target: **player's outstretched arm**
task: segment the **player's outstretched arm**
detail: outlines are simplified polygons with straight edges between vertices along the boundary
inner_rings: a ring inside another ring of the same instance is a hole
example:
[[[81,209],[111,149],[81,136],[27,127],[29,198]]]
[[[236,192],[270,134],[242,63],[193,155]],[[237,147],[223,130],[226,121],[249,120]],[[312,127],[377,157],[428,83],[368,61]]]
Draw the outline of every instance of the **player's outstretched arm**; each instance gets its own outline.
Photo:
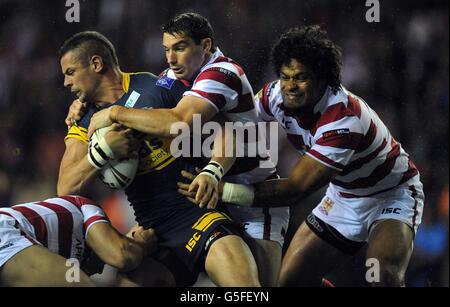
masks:
[[[115,106],[98,112],[92,117],[88,131],[89,138],[96,129],[108,126],[115,122],[135,130],[154,136],[164,138],[173,137],[178,132],[171,133],[172,125],[179,123],[187,123],[191,128],[195,114],[201,114],[203,123],[210,120],[218,111],[208,102],[204,99],[191,96],[184,96],[174,109],[137,109],[127,108],[120,106]]]
[[[252,207],[277,207],[289,205],[298,205],[301,200],[328,183],[339,173],[336,170],[332,169],[308,156],[304,155],[298,162],[289,176],[289,178],[265,181],[252,185],[236,184],[225,182],[221,182],[219,186],[219,191],[222,202],[243,206]],[[178,182],[179,192],[187,197],[190,201],[195,203],[195,192],[188,192],[189,185]],[[192,181],[195,176],[189,172],[183,171],[182,176]]]
[[[276,207],[288,205],[299,205],[301,200],[328,183],[339,173],[337,171],[319,162],[305,154],[297,163],[287,179],[273,180],[266,181],[254,184],[252,187],[243,185],[237,185],[225,183],[223,189],[222,201],[248,206],[267,207]]]
[[[108,223],[103,222],[94,224],[89,230],[87,237],[87,243],[98,256],[106,263],[124,272],[126,272],[134,269],[141,263],[143,258],[147,255],[148,251],[155,245],[157,240],[153,229],[144,230],[141,228],[136,230],[134,236],[136,240],[127,237],[121,234]]]

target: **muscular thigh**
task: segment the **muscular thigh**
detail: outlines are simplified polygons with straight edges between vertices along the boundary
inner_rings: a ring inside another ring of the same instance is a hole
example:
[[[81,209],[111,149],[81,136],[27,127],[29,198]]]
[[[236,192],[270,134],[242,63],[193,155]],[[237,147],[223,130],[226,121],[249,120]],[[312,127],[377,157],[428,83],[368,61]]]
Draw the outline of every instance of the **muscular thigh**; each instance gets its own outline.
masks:
[[[66,259],[61,256],[51,252],[47,249],[39,245],[34,245],[25,249],[18,253],[7,262],[5,263],[0,272],[0,280],[2,285],[9,286],[92,286],[88,276],[80,270],[79,274],[79,281],[69,283],[66,279],[66,274],[69,268],[66,265]]]
[[[260,281],[262,286],[273,287],[278,285],[279,275],[281,267],[282,252],[282,248],[279,242],[269,240],[265,240],[250,238],[246,238],[245,241],[248,244],[255,259],[258,269]]]
[[[324,241],[313,232],[306,223],[302,223],[292,239],[285,255],[283,259],[280,277],[280,286],[319,286],[321,282],[322,277],[332,270],[339,262],[347,257],[347,256],[336,248]]]
[[[404,273],[408,264],[412,252],[414,232],[409,226],[402,222],[397,220],[383,220],[375,223],[370,234],[369,241],[369,245],[367,253],[367,258],[372,258],[377,259],[380,263],[380,265],[387,265],[395,267]]]

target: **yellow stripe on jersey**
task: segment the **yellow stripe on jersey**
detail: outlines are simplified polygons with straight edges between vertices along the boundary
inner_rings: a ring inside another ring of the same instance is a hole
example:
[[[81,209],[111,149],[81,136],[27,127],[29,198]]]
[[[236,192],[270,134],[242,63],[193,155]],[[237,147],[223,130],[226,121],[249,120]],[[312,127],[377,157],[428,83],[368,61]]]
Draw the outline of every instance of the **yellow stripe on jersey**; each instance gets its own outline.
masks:
[[[126,92],[128,92],[130,83],[130,75],[132,74],[128,73],[122,73],[122,82],[123,90]]]
[[[122,71],[122,86],[124,91],[127,92],[128,92],[131,80],[131,76],[134,75],[142,74],[142,72],[128,73],[123,73]]]
[[[77,126],[78,125],[74,125],[70,127],[66,136],[64,140],[65,141],[70,138],[78,139],[79,140],[87,144],[89,143],[89,139],[87,133],[88,132],[85,128]]]
[[[213,224],[217,221],[222,220],[229,220],[229,217],[222,213],[216,212],[209,212],[207,213],[206,213],[194,224],[192,228],[196,230],[204,232]]]

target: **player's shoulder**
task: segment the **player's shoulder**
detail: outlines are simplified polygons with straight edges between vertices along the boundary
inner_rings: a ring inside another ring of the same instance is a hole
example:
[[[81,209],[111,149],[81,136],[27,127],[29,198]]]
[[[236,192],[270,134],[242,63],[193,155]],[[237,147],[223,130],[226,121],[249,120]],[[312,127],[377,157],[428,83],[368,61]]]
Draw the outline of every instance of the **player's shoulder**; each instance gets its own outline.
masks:
[[[265,83],[261,91],[268,97],[272,97],[272,98],[276,97],[281,96],[281,91],[280,80],[276,79],[278,80],[275,80]]]
[[[258,94],[259,99],[260,99],[273,109],[279,107],[279,106],[282,101],[282,96],[281,91],[280,80],[274,80],[264,84],[264,85]]]
[[[159,77],[153,74],[154,73],[146,72],[135,72],[133,73],[129,73],[131,79],[136,82],[141,82],[156,81],[158,78]]]
[[[178,80],[172,70],[168,68],[169,69],[167,69],[160,73],[156,80],[155,85],[157,87],[160,89],[164,90],[179,91],[184,91],[189,90],[191,86],[190,82],[183,80]]]
[[[171,90],[172,89],[174,85],[176,85],[178,81],[175,77],[175,76],[171,74],[171,70],[170,69],[166,69],[158,76],[155,82],[155,86],[169,90]]]
[[[330,87],[327,91],[328,96],[326,100],[326,111],[329,111],[335,113],[333,110],[338,109],[348,115],[352,115],[353,119],[357,120],[361,120],[361,114],[365,108],[365,104],[363,100],[345,88],[341,85],[335,92]]]

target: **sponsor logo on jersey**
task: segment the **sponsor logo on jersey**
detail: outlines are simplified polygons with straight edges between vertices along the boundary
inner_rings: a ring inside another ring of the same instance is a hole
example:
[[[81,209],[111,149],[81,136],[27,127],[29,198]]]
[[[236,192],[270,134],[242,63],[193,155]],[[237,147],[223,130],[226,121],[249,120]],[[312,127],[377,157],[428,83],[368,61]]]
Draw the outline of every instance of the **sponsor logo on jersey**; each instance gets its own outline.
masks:
[[[222,67],[211,67],[207,69],[202,73],[204,73],[210,71],[216,71],[225,75],[228,77],[236,79],[239,79],[239,76],[233,72],[229,70]]]
[[[156,85],[167,89],[171,89],[175,80],[175,79],[170,78],[166,76],[162,76],[161,78],[157,80]]]
[[[128,108],[133,108],[135,104],[139,98],[141,94],[135,91],[133,91],[130,95],[126,102],[124,106]]]
[[[343,129],[339,129],[328,131],[323,133],[322,136],[323,139],[329,139],[343,135],[346,135],[350,133],[350,130],[347,128]]]

